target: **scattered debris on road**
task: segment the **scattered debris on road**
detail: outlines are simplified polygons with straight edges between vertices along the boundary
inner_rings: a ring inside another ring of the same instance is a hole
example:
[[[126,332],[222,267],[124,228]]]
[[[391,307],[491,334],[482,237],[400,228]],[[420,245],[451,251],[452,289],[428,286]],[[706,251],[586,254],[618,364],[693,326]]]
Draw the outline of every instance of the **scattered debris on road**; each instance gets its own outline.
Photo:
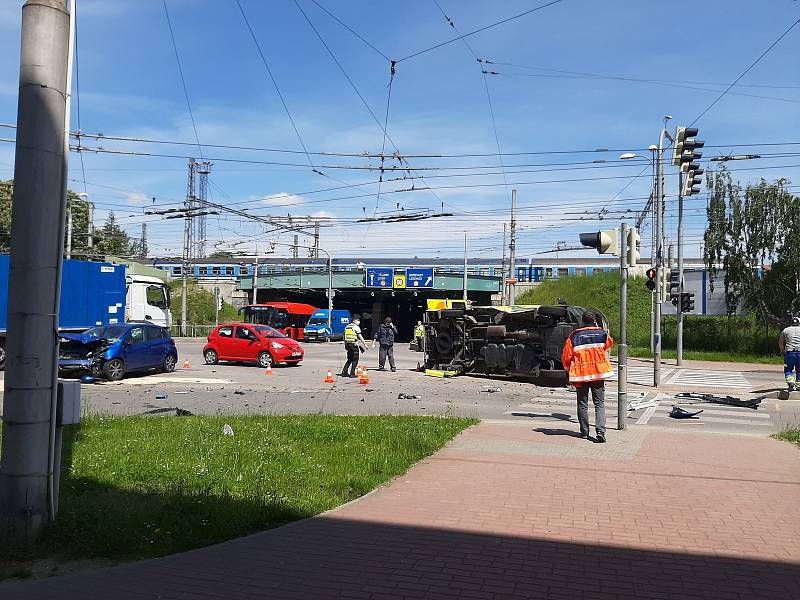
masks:
[[[399,394],[398,395],[398,399],[403,399],[412,400],[421,399],[421,397],[422,396],[409,394],[401,393]]]
[[[233,428],[228,424],[224,424],[222,432],[224,436],[233,436],[234,434]]]
[[[686,392],[674,394],[674,398],[684,398],[701,400],[703,402],[722,404],[730,406],[757,409],[766,397],[764,395],[744,400],[740,398],[731,396],[718,396],[711,394],[705,394]]]
[[[155,415],[160,414],[164,415],[172,412],[176,416],[192,416],[195,414],[187,410],[176,407],[165,407],[163,408],[158,408],[140,413],[146,415]]]
[[[166,394],[156,394],[155,399],[158,400],[166,400],[168,397],[168,395]]]
[[[657,399],[654,398],[649,400],[642,399],[631,401],[628,405],[628,411],[633,411],[645,408],[654,407],[658,406],[659,402]]]
[[[246,393],[243,391],[239,390],[235,390],[234,393],[236,395],[243,395]]]
[[[503,390],[499,387],[489,387],[478,391],[477,393],[497,393],[502,391]]]
[[[687,419],[694,418],[704,411],[702,410],[698,410],[693,412],[687,411],[677,405],[673,405],[672,409],[669,415],[671,418],[680,419]]]

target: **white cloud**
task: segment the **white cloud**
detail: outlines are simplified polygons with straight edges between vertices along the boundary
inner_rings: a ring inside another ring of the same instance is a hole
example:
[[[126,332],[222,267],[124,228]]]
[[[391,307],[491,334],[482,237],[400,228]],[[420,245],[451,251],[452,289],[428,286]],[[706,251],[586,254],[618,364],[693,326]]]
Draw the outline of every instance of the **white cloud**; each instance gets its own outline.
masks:
[[[263,204],[271,206],[293,206],[302,204],[306,201],[303,196],[290,194],[285,192],[280,192],[262,199]]]
[[[141,206],[148,205],[152,203],[152,198],[151,198],[140,192],[130,192],[125,194],[127,203],[136,206]]]

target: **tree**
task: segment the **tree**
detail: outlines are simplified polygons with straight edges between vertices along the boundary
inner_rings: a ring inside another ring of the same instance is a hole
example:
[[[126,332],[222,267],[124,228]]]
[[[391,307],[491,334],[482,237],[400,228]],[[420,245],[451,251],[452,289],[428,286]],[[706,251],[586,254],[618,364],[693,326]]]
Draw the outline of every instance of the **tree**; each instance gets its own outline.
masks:
[[[120,227],[112,210],[108,216],[101,230],[96,233],[96,242],[97,252],[104,257],[108,255],[121,257],[130,256],[132,244],[128,234]]]
[[[72,254],[79,259],[89,255],[88,236],[89,203],[83,200],[74,192],[68,190],[68,196],[73,216]],[[0,252],[6,253],[10,251],[11,239],[12,204],[14,183],[12,179],[5,181],[0,181]],[[64,243],[66,248],[66,230],[65,232]]]
[[[707,185],[710,194],[707,210],[708,223],[704,238],[704,260],[709,273],[712,290],[720,269],[725,271],[724,284],[726,303],[729,314],[733,314],[740,303],[755,311],[765,320],[777,323],[785,321],[788,313],[797,314],[800,304],[800,238],[795,232],[796,224],[800,222],[800,197],[794,196],[787,190],[788,182],[785,178],[770,183],[763,179],[758,183],[744,188],[738,183],[734,183],[729,172],[725,168],[707,175]]]

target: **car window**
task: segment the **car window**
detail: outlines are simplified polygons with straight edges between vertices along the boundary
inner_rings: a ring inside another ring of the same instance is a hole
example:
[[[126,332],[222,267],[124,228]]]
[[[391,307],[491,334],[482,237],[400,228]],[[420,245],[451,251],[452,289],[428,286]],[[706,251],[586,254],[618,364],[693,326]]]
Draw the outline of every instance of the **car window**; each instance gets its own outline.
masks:
[[[251,340],[256,339],[256,335],[247,328],[240,326],[236,328],[236,336],[238,339]]]
[[[271,327],[267,326],[255,326],[255,330],[264,337],[285,338],[289,336],[287,336],[281,332]]]
[[[164,338],[164,333],[162,328],[158,327],[146,327],[145,330],[145,338],[147,341],[160,340]]]
[[[140,342],[144,340],[144,328],[140,327],[136,327],[131,329],[129,335],[129,339],[134,343]]]
[[[227,338],[231,338],[233,335],[233,327],[227,326],[229,327],[220,327],[217,332],[218,336],[220,337]]]

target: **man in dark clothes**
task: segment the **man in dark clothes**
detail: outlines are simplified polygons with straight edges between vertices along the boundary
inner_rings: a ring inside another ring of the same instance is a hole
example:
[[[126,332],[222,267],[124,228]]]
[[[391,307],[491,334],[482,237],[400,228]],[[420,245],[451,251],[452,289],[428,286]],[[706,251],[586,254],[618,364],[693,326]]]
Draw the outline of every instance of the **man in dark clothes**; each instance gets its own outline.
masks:
[[[391,371],[395,373],[396,369],[393,353],[393,348],[397,329],[392,322],[391,317],[386,317],[384,321],[378,328],[375,334],[372,346],[374,347],[376,340],[379,344],[379,371],[384,371],[387,357],[390,365]]]

